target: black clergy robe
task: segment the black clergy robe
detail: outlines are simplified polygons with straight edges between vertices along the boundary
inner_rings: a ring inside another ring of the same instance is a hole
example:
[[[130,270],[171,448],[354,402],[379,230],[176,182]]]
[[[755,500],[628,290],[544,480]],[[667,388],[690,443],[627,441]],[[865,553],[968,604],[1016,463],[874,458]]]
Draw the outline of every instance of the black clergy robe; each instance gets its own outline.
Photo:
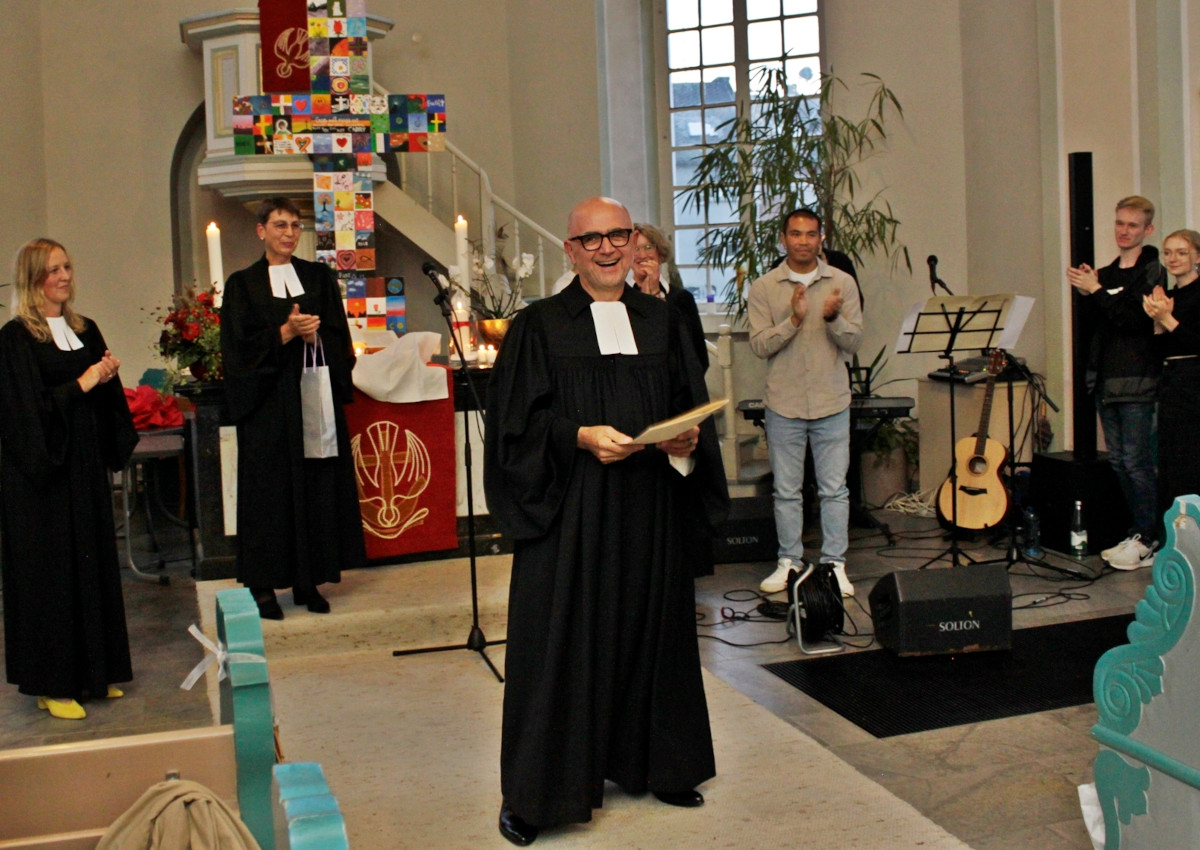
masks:
[[[676,312],[660,300],[628,288],[623,294],[639,354],[600,355],[590,311],[592,300],[577,279],[560,294],[534,303],[517,316],[508,331],[489,384],[485,452],[485,485],[490,512],[515,541],[509,602],[501,763],[503,795],[520,817],[538,826],[590,820],[592,809],[602,804],[604,779],[613,780],[630,792],[690,790],[716,774],[697,645],[693,580],[682,556],[677,491],[667,455],[651,446],[608,466],[575,445],[579,426],[606,424],[632,436],[648,425],[707,400],[701,373]],[[715,522],[727,507],[728,499],[712,420],[703,427],[692,479]]]
[[[293,258],[292,263],[305,290],[300,296],[277,298],[272,295],[266,258],[230,276],[225,286],[221,314],[221,338],[226,397],[238,438],[237,579],[248,587],[310,587],[340,580],[340,570],[363,565],[365,552],[350,442],[342,406],[353,401],[351,374],[355,360],[349,329],[336,280],[328,266]],[[279,331],[296,303],[303,313],[320,316],[319,334],[330,371],[337,428],[338,457],[310,460],[304,457],[300,389],[305,343],[298,337],[283,345]]]
[[[103,698],[108,685],[133,679],[115,539],[112,489],[109,472],[124,468],[138,440],[120,381],[115,378],[84,394],[76,379],[102,358],[107,346],[97,326],[89,320],[79,338],[84,348],[61,352],[53,342],[37,342],[18,318],[0,328],[0,494],[6,667],[8,680],[24,694],[77,699],[86,694]]]

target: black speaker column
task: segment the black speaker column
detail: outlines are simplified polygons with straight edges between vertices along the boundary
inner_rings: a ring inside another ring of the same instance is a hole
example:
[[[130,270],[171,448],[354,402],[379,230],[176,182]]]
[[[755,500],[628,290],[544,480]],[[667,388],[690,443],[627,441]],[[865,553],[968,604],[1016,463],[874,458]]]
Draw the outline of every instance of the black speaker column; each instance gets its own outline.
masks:
[[[1071,424],[1075,457],[1081,460],[1093,460],[1096,455],[1096,415],[1093,401],[1087,390],[1085,376],[1091,339],[1094,332],[1095,320],[1090,311],[1085,309],[1084,297],[1074,292],[1071,299],[1072,341],[1073,416]],[[1089,151],[1068,154],[1069,187],[1070,264],[1074,267],[1085,263],[1095,267],[1092,162],[1092,155]]]

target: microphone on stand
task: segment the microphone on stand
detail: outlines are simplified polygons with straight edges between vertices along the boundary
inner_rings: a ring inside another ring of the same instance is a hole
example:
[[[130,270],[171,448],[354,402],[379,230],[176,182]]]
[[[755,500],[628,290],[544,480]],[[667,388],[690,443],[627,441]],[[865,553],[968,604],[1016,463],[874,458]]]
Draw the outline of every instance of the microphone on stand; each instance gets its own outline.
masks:
[[[435,264],[427,260],[422,267],[422,273],[429,277],[438,287],[445,286],[445,279],[438,270]]]
[[[927,263],[929,267],[931,290],[934,295],[936,295],[937,287],[941,286],[947,294],[952,296],[953,293],[945,282],[938,277],[936,271],[938,260],[937,255],[929,255],[927,259]]]
[[[434,303],[441,304],[448,301],[451,286],[449,282],[438,270],[435,264],[427,260],[422,266],[422,273],[426,275],[433,282],[439,294],[434,298]]]

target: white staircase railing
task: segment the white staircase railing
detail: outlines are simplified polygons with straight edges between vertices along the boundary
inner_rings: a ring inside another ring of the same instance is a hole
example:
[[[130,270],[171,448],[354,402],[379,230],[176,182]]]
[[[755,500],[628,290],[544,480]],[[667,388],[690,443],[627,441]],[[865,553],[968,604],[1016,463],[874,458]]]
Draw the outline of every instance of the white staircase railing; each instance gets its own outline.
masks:
[[[495,257],[497,250],[497,219],[501,221],[506,243],[501,247],[508,259],[519,258],[522,252],[533,254],[536,260],[532,275],[522,282],[526,297],[543,297],[550,294],[554,281],[571,267],[562,246],[563,240],[519,211],[510,203],[494,194],[488,174],[482,167],[451,143],[446,142],[445,156],[401,153],[385,156],[389,181],[410,196],[438,220],[452,228],[458,214],[468,221],[468,228],[480,227],[478,242],[487,256]],[[375,93],[387,96],[388,92],[376,84]]]

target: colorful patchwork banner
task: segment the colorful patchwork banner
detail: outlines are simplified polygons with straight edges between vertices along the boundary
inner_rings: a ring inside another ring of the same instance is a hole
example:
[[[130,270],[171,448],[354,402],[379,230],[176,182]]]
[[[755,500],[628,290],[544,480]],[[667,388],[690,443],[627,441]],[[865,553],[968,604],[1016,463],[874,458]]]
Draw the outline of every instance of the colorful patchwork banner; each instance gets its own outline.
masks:
[[[234,153],[240,155],[311,155],[314,165],[314,213],[317,261],[328,264],[338,276],[351,326],[363,329],[405,330],[404,278],[376,276],[373,182],[369,170],[373,153],[441,151],[445,149],[446,108],[444,95],[408,94],[382,96],[371,92],[365,0],[259,0],[264,94],[236,96],[233,105]]]

